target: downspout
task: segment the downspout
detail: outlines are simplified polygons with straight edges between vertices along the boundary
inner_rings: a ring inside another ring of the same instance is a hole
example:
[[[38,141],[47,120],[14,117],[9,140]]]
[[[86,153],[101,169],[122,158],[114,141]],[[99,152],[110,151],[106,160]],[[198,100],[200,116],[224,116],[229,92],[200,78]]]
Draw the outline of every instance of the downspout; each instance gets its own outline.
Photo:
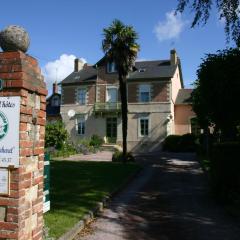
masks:
[[[95,93],[95,105],[97,102],[98,93],[97,95],[98,90],[98,85],[97,87],[98,79],[98,66],[96,65],[97,76],[96,80]]]

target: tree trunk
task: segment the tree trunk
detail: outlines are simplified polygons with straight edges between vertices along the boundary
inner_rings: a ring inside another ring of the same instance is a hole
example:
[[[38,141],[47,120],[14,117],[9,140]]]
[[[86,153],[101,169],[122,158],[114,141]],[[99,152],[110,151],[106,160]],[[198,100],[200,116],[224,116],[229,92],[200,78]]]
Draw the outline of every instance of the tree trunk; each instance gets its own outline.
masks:
[[[121,74],[119,74],[120,91],[121,99],[121,106],[122,124],[122,131],[123,149],[123,162],[126,163],[127,157],[127,137],[128,119],[128,113],[127,96],[127,90],[126,81],[126,77],[125,77]]]
[[[203,147],[205,152],[208,157],[209,157],[210,149],[210,144],[209,140],[211,139],[209,139],[210,133],[209,128],[210,127],[206,126],[204,128],[204,132]]]

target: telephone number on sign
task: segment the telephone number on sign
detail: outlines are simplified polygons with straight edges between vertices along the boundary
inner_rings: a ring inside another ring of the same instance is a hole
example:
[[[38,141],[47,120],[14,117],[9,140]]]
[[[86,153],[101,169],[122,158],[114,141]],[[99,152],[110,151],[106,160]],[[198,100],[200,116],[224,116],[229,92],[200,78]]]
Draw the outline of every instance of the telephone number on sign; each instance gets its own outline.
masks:
[[[10,163],[12,160],[12,158],[0,158],[0,162],[5,163]]]

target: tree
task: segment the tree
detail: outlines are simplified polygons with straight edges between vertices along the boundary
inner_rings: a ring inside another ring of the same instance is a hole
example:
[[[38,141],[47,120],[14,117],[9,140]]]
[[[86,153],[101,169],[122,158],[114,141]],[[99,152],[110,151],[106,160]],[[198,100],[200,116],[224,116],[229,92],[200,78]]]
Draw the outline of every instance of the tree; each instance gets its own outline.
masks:
[[[214,124],[216,129],[221,130],[223,140],[235,140],[237,135],[237,127],[240,123],[240,110],[239,112],[240,100],[239,96],[240,90],[240,49],[226,49],[228,50],[219,51],[215,54],[208,54],[199,67],[197,74],[198,80],[195,81],[195,88],[192,95],[193,101],[193,109],[196,113],[200,123],[203,128],[210,124]]]
[[[53,123],[48,123],[46,126],[45,143],[45,147],[53,147],[56,149],[61,149],[68,138],[68,135],[67,130],[66,130],[62,121],[58,121]]]
[[[127,136],[128,118],[127,113],[128,115],[127,98],[127,87],[126,80],[127,74],[131,71],[138,52],[139,50],[139,46],[136,42],[138,36],[132,26],[125,25],[120,21],[116,19],[112,23],[108,28],[104,28],[103,31],[104,38],[102,42],[102,48],[105,54],[108,61],[115,63],[118,74],[119,84],[120,88],[121,102],[122,128],[123,146],[123,161],[126,161],[127,149]]]
[[[190,0],[178,0],[178,4],[177,9],[176,11],[182,13],[186,8],[188,5],[195,14],[192,24],[192,27],[196,27],[195,26],[200,24],[201,23],[206,24],[210,16],[210,12],[215,3],[219,16],[219,18],[224,20],[225,22],[225,30],[227,37],[227,41],[231,37],[238,47],[240,47],[240,1],[238,0]]]

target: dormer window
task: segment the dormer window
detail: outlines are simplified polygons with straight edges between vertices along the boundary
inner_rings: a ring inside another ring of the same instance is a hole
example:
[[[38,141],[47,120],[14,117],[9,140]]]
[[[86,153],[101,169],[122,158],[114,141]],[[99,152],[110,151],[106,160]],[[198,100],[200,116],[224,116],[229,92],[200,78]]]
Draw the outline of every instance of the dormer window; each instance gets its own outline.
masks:
[[[52,106],[56,107],[60,106],[60,100],[58,96],[54,96],[52,99]]]
[[[117,72],[116,65],[114,62],[108,62],[107,65],[107,72],[109,73],[113,73]]]
[[[141,74],[141,72],[145,72],[146,70],[146,68],[141,68],[138,70]]]

